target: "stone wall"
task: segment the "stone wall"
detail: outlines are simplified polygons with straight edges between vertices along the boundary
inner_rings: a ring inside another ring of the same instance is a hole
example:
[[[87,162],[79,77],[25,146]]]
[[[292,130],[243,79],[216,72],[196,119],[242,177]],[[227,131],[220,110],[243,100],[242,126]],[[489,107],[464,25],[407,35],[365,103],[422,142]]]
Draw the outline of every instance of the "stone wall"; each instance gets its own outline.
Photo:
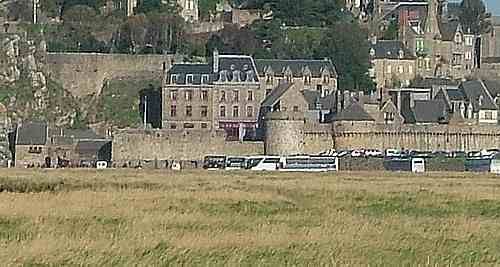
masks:
[[[81,97],[94,93],[99,94],[105,81],[119,77],[156,78],[160,79],[164,68],[170,69],[172,58],[170,55],[140,55],[118,54],[80,53],[48,53],[46,61],[46,66],[50,77],[60,81],[65,89],[69,90],[74,96]]]
[[[264,147],[263,142],[226,142],[224,132],[203,131],[197,130],[193,131],[151,130],[123,130],[114,134],[112,149],[112,162],[118,166],[130,162],[134,165],[137,161],[172,160],[202,160],[204,156],[216,154],[231,155],[259,155],[263,154]]]
[[[491,148],[496,148],[500,146],[500,128],[497,126],[460,126],[438,125],[404,125],[400,126],[384,125],[373,125],[370,127],[363,127],[359,125],[341,124],[336,124],[334,127],[336,149],[353,149],[357,148],[374,149],[386,149],[390,148],[401,149],[409,149],[425,151],[440,150],[453,150],[472,151]]]

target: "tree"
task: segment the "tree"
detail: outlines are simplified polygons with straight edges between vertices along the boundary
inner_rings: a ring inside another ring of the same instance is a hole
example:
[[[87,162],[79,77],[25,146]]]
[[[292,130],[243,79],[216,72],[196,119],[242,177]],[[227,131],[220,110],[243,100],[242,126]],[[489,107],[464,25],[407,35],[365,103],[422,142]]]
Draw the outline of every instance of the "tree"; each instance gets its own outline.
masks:
[[[15,20],[32,21],[33,19],[32,5],[30,0],[21,0],[17,1],[14,1],[9,3],[7,7],[8,12],[8,16],[10,20]]]
[[[316,57],[326,57],[332,59],[340,75],[339,80],[339,87],[343,89],[356,90],[363,90],[368,92],[373,90],[374,84],[368,76],[369,62],[369,49],[367,35],[356,23],[350,23],[342,22],[334,25],[326,33],[318,47]]]
[[[482,0],[463,0],[460,6],[460,21],[465,31],[470,30],[471,33],[478,34],[486,32],[489,28],[489,23],[485,20],[488,16],[485,6]]]

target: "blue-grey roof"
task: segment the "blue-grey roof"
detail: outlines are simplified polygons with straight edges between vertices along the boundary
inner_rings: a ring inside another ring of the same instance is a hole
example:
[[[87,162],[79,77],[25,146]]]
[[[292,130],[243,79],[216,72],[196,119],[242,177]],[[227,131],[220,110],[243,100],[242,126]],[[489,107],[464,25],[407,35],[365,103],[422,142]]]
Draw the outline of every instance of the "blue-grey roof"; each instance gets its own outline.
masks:
[[[45,145],[47,142],[47,133],[48,135],[47,127],[48,129],[47,123],[43,122],[24,122],[17,128],[16,145]]]
[[[338,113],[334,115],[333,120],[336,121],[374,121],[374,120],[364,109],[358,102],[354,101],[349,105],[349,106]]]
[[[309,106],[309,110],[316,110],[317,108],[317,104],[321,104],[321,109],[326,110],[332,110],[335,108],[336,98],[335,93],[330,93],[327,95],[323,97],[321,97],[321,93],[317,91],[311,90],[303,90],[302,93]]]
[[[402,42],[395,40],[378,40],[375,42],[370,42],[370,52],[372,48],[375,53],[372,57],[376,59],[400,59],[400,51],[403,51],[403,59],[409,59],[414,58],[405,48]]]
[[[416,123],[436,123],[448,121],[448,117],[445,103],[440,99],[436,99],[434,100],[416,100],[414,103],[413,110],[414,118]]]
[[[466,96],[464,95],[463,91],[458,88],[447,88],[446,90],[450,101],[464,101],[466,100]]]
[[[463,82],[460,86],[467,98],[470,103],[472,104],[474,113],[480,110],[496,110],[497,106],[489,93],[486,88],[482,81],[478,80],[469,81]]]
[[[335,67],[332,62],[328,59],[316,60],[288,60],[266,59],[256,59],[255,61],[259,75],[260,76],[264,76],[269,67],[273,71],[275,76],[283,76],[286,69],[289,67],[292,72],[294,77],[301,77],[306,67],[311,71],[312,77],[321,77],[323,70],[327,69],[332,77],[337,77],[337,73]]]
[[[279,101],[281,97],[286,91],[292,87],[293,83],[281,83],[268,94],[263,101],[261,105],[263,107],[271,107],[273,106]]]

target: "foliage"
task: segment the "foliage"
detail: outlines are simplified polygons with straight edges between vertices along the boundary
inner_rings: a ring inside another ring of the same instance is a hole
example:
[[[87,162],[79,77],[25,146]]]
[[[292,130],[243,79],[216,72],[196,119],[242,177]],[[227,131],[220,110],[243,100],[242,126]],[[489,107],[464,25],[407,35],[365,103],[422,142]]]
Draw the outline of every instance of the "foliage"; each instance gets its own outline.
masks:
[[[399,29],[398,21],[394,19],[395,20],[391,20],[387,28],[383,34],[383,39],[386,40],[396,40],[398,39]]]
[[[32,5],[30,0],[21,0],[17,1],[13,1],[8,3],[7,8],[8,12],[7,13],[8,17],[12,20],[33,21],[33,10]]]
[[[464,30],[468,32],[469,28],[472,33],[477,34],[483,33],[488,30],[490,25],[486,20],[487,16],[486,12],[486,8],[482,0],[463,0],[460,5],[460,21],[463,26]]]
[[[368,77],[369,59],[369,51],[367,35],[356,23],[346,23],[342,22],[335,25],[327,31],[318,48],[318,56],[327,57],[332,59],[340,75],[339,80],[339,87],[343,89],[349,89],[371,91],[374,86],[372,80]]]

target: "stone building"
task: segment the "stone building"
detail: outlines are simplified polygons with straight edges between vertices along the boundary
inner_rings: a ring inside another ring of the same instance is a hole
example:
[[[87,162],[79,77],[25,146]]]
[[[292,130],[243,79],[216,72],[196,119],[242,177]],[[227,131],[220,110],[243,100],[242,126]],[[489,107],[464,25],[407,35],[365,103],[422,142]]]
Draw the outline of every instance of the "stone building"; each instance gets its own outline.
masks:
[[[414,56],[408,51],[406,49],[401,41],[385,40],[379,40],[375,37],[373,37],[370,43],[370,52],[371,66],[369,73],[379,89],[393,87],[401,87],[408,86],[412,80],[416,79],[416,57]]]
[[[253,58],[249,56],[233,55],[220,55],[216,50],[209,64],[174,64],[165,77],[163,95],[163,129],[199,129],[207,131],[222,129],[226,132],[228,139],[254,138],[257,126],[260,103],[264,95],[259,83],[259,79]]]
[[[180,14],[184,19],[186,21],[191,23],[195,23],[199,21],[199,1],[197,0],[177,0],[177,3],[181,9],[181,13]]]
[[[97,160],[111,161],[111,142],[108,138],[96,135],[91,129],[64,129],[52,126],[44,122],[25,122],[17,126],[14,149],[15,163],[16,167],[51,167],[64,164],[74,166],[93,166]]]

